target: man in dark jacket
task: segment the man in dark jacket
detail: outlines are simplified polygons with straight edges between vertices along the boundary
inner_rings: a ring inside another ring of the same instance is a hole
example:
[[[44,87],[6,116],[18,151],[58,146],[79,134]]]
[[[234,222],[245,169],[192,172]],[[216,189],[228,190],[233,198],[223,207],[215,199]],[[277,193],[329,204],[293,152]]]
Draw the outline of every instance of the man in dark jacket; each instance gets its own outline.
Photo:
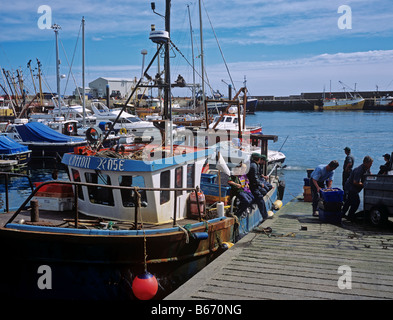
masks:
[[[342,180],[342,185],[344,189],[344,187],[346,182],[351,172],[354,165],[354,158],[352,154],[351,155],[351,150],[349,147],[345,147],[344,149],[346,156],[343,167]]]
[[[264,186],[260,179],[260,165],[264,165],[267,159],[265,155],[262,155],[258,153],[254,153],[251,155],[251,159],[249,171],[247,174],[249,181],[251,193],[253,194],[255,203],[256,203],[264,220],[268,217],[265,203],[263,198],[266,193]]]
[[[349,220],[353,220],[356,212],[360,204],[360,200],[359,193],[363,188],[363,184],[366,174],[370,174],[370,169],[374,160],[369,156],[365,156],[361,165],[354,169],[346,182],[344,189],[348,194],[348,196],[344,204],[342,211],[344,217],[349,208],[348,216],[345,217]]]

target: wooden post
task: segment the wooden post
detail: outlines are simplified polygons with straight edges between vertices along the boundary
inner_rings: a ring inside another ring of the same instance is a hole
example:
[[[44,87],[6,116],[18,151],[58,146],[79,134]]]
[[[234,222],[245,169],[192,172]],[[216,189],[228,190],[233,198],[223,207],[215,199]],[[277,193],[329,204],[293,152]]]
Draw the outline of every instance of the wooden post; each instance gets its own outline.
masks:
[[[30,217],[31,222],[39,222],[39,209],[38,200],[32,200],[30,201],[31,207],[31,214],[30,212],[31,219]]]

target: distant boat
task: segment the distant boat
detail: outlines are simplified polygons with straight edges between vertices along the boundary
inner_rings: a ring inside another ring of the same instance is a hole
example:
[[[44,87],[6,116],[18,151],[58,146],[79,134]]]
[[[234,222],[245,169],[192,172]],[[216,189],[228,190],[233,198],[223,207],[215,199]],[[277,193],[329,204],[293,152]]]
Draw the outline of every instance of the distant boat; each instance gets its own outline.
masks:
[[[87,126],[95,125],[96,121],[96,118],[90,110],[86,109],[83,112],[83,106],[79,105],[67,105],[63,104],[60,109],[56,100],[52,98],[52,100],[56,107],[46,113],[33,113],[29,114],[29,120],[33,122],[44,122],[55,121],[59,117],[64,117],[65,120],[73,120],[77,121],[79,127],[81,127],[85,121]]]
[[[362,110],[365,102],[365,99],[361,97],[357,97],[359,98],[339,99],[334,99],[336,98],[328,99],[323,99],[323,103],[322,106],[315,106],[315,110]]]
[[[23,121],[20,119],[15,123],[9,125],[6,130],[7,136],[21,144],[28,147],[32,151],[31,158],[40,159],[55,158],[62,155],[67,152],[73,152],[74,147],[87,145],[87,140],[82,138],[62,134],[50,128],[45,124],[38,122],[29,122]]]
[[[327,98],[324,91],[323,96],[321,101],[316,105],[314,107],[315,110],[363,110],[364,105],[366,100],[362,97],[354,89],[354,94],[348,93],[350,97],[348,98],[346,92],[345,95],[347,97],[338,99],[332,97],[331,94]],[[345,85],[342,81],[339,81],[340,84]]]
[[[218,130],[235,131],[239,131],[239,121],[241,124],[243,120],[243,116],[244,115],[240,114],[240,120],[237,111],[237,107],[230,107],[226,113],[221,116],[216,116],[213,121],[209,126],[209,128]],[[246,127],[241,129],[243,134],[253,134],[262,133],[262,127],[259,125],[246,125]]]
[[[160,133],[151,121],[144,121],[136,116],[126,112],[122,112],[119,119],[115,124],[113,130],[114,128],[115,133],[119,133],[120,131],[134,134],[136,136],[149,135],[154,136]],[[108,108],[106,105],[98,101],[92,101],[91,108],[96,118],[96,122],[97,126],[100,122],[105,122],[109,121],[114,122],[122,110],[117,108],[113,109]]]
[[[374,105],[370,106],[369,110],[376,110],[393,111],[393,97],[389,96],[384,96],[379,98],[375,98],[374,103]]]
[[[32,151],[28,149],[28,147],[20,144],[4,135],[0,135],[0,160],[17,160],[16,166],[22,166],[27,165],[30,159]]]

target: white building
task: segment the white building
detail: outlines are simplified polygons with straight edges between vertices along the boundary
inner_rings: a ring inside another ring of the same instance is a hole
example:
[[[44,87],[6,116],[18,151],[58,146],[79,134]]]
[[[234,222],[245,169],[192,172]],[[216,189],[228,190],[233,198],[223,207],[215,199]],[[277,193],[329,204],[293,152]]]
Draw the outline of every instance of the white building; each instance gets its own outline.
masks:
[[[90,92],[94,98],[101,98],[106,96],[106,86],[109,85],[109,91],[111,96],[115,96],[119,95],[122,99],[123,98],[129,95],[135,86],[137,82],[137,78],[131,79],[115,78],[105,77],[101,77],[89,83]]]

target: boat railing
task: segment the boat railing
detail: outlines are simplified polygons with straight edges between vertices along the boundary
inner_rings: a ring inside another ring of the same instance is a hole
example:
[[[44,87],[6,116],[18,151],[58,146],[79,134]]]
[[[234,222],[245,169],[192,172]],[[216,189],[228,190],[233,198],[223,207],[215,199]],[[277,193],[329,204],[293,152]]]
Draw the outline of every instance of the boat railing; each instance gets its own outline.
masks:
[[[95,187],[105,188],[112,189],[129,190],[133,190],[134,194],[135,222],[135,230],[138,226],[138,217],[140,214],[140,209],[142,205],[140,191],[173,191],[176,196],[176,192],[183,191],[195,192],[196,197],[199,221],[202,221],[202,215],[198,193],[200,190],[198,186],[194,188],[152,188],[132,186],[121,186],[105,185],[93,183],[69,181],[55,180],[49,180],[41,183],[34,189],[31,183],[32,192],[26,199],[19,207],[12,216],[5,224],[4,227],[15,219],[27,205],[37,193],[40,189],[47,185],[52,184],[56,184],[71,185],[75,186],[74,189],[74,201],[75,223],[75,228],[78,228],[79,213],[78,210],[79,189],[78,186]],[[174,201],[174,209],[173,226],[176,226],[176,215],[177,207],[176,205],[177,201]],[[4,172],[0,172],[0,175],[4,174],[7,176],[8,173]],[[8,205],[7,207],[7,214],[8,212]]]
[[[29,175],[16,173],[10,172],[0,172],[0,176],[4,176],[5,180],[5,201],[6,209],[5,207],[6,212],[9,212],[9,189],[10,177],[14,177],[27,178],[29,182],[29,185],[32,191],[34,190],[33,184]]]

